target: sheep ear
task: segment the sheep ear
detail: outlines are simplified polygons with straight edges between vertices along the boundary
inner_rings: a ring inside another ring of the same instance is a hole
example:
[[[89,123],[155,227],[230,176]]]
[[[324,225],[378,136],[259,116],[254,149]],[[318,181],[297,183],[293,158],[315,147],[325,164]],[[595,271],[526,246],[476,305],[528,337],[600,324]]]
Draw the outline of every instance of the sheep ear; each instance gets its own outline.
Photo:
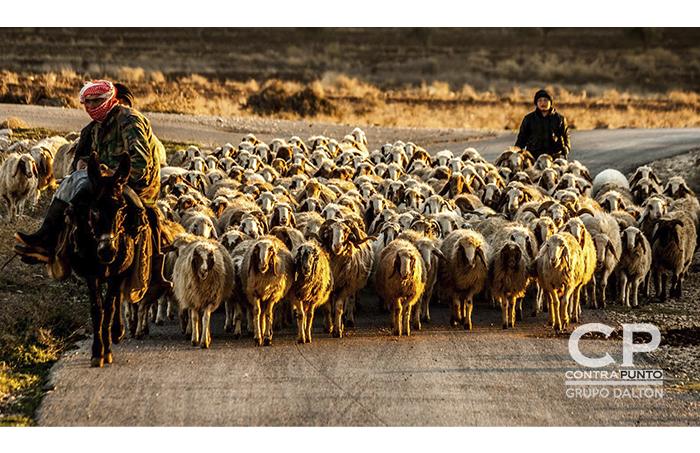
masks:
[[[478,258],[480,258],[485,267],[486,265],[487,267],[487,261],[482,247],[478,247],[476,251],[476,254]]]
[[[532,257],[536,256],[536,251],[535,253],[536,248],[535,245],[530,237],[527,237],[527,241],[526,242],[529,256]]]
[[[443,196],[449,192],[450,186],[449,180],[448,180],[438,194],[438,195]]]
[[[564,248],[563,252],[562,253],[562,257],[565,262],[567,266],[571,266],[571,257],[570,252],[568,248]]]
[[[645,253],[647,253],[647,247],[641,232],[639,235],[638,233],[636,240],[636,244],[640,245]]]
[[[436,247],[433,247],[431,251],[434,255],[438,257],[438,259],[442,260],[446,262],[447,262],[447,258],[446,257],[441,250]]]
[[[606,249],[610,251],[616,259],[619,259],[618,255],[615,250],[611,241],[608,241],[606,245]]]
[[[649,175],[650,178],[654,180],[657,184],[661,185],[661,181],[660,180],[656,174],[652,172],[650,172]]]
[[[280,262],[279,255],[278,257],[279,251],[275,249],[272,253],[272,257],[271,259],[272,263],[272,267],[273,273],[275,276],[279,276],[280,272]]]
[[[688,187],[685,184],[681,186],[681,192],[685,194],[690,196],[695,197],[695,195],[693,191]]]

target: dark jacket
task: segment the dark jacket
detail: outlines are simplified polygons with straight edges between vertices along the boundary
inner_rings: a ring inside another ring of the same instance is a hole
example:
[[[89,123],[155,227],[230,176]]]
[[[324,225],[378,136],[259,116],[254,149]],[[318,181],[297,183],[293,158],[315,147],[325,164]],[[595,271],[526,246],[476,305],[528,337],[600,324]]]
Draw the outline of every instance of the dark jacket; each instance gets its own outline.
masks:
[[[122,153],[127,152],[131,157],[131,171],[128,184],[137,194],[143,203],[148,206],[155,204],[160,188],[159,144],[153,133],[149,121],[138,111],[118,104],[107,116],[103,123],[91,122],[81,132],[81,137],[74,160],[74,165],[80,160],[85,160],[93,150],[97,152],[101,163],[112,169],[117,169]]]
[[[548,154],[554,157],[567,157],[570,150],[570,139],[567,121],[565,117],[552,108],[549,115],[544,118],[538,109],[525,116],[522,122],[515,146],[529,151],[535,159],[542,154]]]

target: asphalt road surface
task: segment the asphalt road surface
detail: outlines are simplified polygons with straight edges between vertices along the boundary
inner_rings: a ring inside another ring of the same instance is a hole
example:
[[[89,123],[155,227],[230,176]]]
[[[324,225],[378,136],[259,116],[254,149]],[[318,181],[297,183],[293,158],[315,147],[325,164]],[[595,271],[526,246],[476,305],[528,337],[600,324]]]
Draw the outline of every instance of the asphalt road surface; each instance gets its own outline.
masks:
[[[513,329],[501,330],[501,313],[478,301],[474,312],[472,332],[449,326],[447,306],[432,306],[433,321],[408,337],[396,338],[389,333],[389,316],[380,312],[376,298],[369,292],[361,297],[362,309],[356,316],[356,327],[347,330],[344,339],[334,339],[323,333],[318,316],[311,344],[297,345],[295,325],[276,332],[271,347],[255,347],[251,338],[236,340],[223,330],[223,314],[217,311],[212,320],[212,342],[210,350],[190,346],[174,320],[151,328],[151,336],[144,340],[127,339],[114,347],[115,363],[100,369],[90,368],[90,340],[65,355],[54,367],[37,419],[39,426],[555,426],[700,426],[700,399],[697,394],[666,391],[650,399],[635,391],[614,396],[628,387],[609,387],[609,397],[570,397],[571,388],[593,388],[568,385],[567,371],[584,370],[570,355],[568,335],[555,336],[545,325],[547,314],[531,317],[529,302],[524,303],[525,318]],[[661,130],[573,131],[571,158],[579,159],[594,173],[610,166],[625,171],[650,161],[687,152],[700,144],[700,129]],[[290,122],[151,114],[154,130],[161,138],[210,144],[236,143],[249,131],[262,139],[323,134],[340,139],[355,126],[319,125],[303,121]],[[445,148],[458,152],[472,145],[491,161],[514,140],[514,133],[442,129],[382,128],[363,126],[372,147],[400,139],[421,145],[434,152]],[[30,125],[76,131],[88,121],[85,113],[78,110],[0,104],[0,120],[17,115]],[[581,350],[586,356],[601,357],[609,353],[617,362],[604,370],[619,370],[623,346],[620,340],[581,340]],[[607,322],[604,312],[584,310],[583,322]],[[636,369],[656,369],[641,356],[636,356]]]

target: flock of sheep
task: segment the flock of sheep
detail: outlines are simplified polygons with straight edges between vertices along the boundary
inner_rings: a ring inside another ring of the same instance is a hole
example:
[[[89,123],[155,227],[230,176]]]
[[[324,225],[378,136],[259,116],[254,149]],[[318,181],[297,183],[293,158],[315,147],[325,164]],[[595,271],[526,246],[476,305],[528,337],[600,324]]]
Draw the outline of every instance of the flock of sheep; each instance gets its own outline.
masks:
[[[432,156],[418,145],[397,141],[370,152],[364,132],[357,127],[340,141],[322,136],[262,142],[250,133],[236,146],[228,144],[206,151],[193,146],[175,153],[161,170],[162,187],[158,207],[171,226],[179,231],[166,261],[166,271],[175,287],[154,306],[129,307],[127,323],[138,338],[148,332],[148,311],[157,311],[156,324],[177,313],[193,345],[210,346],[210,313],[225,305],[225,330],[241,338],[243,315],[257,345],[271,345],[273,330],[297,321],[299,343],[310,342],[315,310],[322,308],[324,331],[342,338],[345,326],[352,326],[358,294],[364,287],[375,288],[395,335],[407,335],[430,319],[430,304],[438,300],[451,306],[451,323],[471,330],[474,299],[479,294],[501,311],[504,330],[522,319],[522,303],[527,294],[532,294],[534,316],[547,309],[551,326],[558,331],[581,318],[582,296],[591,308],[604,307],[607,300],[619,300],[626,306],[637,306],[640,285],[645,296],[651,296],[650,283],[653,279],[657,297],[664,301],[670,276],[670,297],[679,297],[695,250],[700,217],[700,203],[681,177],[672,177],[663,185],[649,166],[640,167],[629,179],[611,168],[592,178],[582,164],[544,155],[535,159],[525,150],[507,149],[491,164],[470,147],[457,155],[447,149]],[[0,172],[0,195],[8,204],[10,217],[20,214],[23,202],[68,173],[77,137],[47,139],[38,143],[0,142],[5,157]]]

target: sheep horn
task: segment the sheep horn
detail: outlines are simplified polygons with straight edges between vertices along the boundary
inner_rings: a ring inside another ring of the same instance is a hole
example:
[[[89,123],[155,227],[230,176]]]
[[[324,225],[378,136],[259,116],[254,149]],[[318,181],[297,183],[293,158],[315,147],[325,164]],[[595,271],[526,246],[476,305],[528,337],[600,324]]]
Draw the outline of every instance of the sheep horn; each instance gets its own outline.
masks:
[[[584,214],[589,214],[592,216],[596,215],[595,214],[590,208],[585,207],[580,209],[575,213],[576,216],[580,216]]]

